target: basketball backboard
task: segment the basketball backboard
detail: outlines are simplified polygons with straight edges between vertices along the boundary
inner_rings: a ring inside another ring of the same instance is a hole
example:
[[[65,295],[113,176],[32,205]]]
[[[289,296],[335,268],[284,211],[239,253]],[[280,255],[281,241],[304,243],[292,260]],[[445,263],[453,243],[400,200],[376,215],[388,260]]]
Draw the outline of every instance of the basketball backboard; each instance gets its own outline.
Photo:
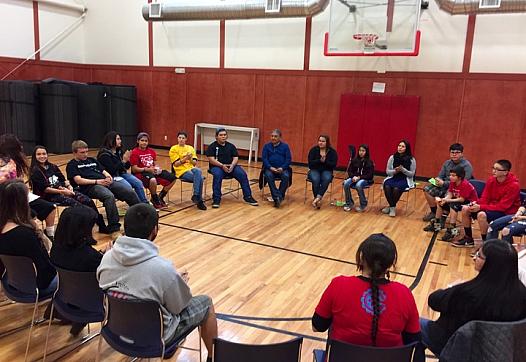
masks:
[[[420,41],[420,32],[418,28],[421,0],[331,0],[329,31],[325,36],[324,52],[326,56],[418,56]]]

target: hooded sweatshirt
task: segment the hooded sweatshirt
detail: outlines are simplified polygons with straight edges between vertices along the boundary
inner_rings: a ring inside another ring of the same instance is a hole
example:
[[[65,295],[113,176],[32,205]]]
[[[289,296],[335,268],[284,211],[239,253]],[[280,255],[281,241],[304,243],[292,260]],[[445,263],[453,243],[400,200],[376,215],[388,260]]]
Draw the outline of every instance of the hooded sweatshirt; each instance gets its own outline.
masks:
[[[164,324],[164,334],[163,339],[167,340],[174,335],[180,319],[179,314],[188,304],[192,296],[189,286],[185,282],[173,266],[172,262],[159,256],[158,247],[150,240],[121,236],[115,242],[112,248],[104,254],[100,265],[97,270],[97,276],[100,287],[104,290],[110,290],[123,293],[142,300],[153,300],[159,302],[162,311]]]
[[[122,159],[122,150],[118,149],[115,154],[111,149],[105,148],[101,148],[98,153],[97,158],[99,162],[110,175],[114,177],[119,176],[127,172],[127,170],[130,166],[129,162],[124,163]]]
[[[490,177],[487,181],[482,194],[478,202],[482,211],[501,211],[508,215],[514,214],[518,209],[520,205],[520,188],[518,178],[512,173],[510,171],[503,182],[498,182],[496,177]]]

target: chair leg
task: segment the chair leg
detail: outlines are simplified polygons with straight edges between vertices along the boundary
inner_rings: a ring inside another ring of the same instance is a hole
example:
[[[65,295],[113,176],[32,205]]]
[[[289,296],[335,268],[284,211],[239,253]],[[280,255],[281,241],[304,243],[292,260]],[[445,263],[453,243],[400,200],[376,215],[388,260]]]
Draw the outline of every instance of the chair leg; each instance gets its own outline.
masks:
[[[306,196],[307,192],[307,188],[308,182],[306,179],[305,183],[304,194],[304,205],[306,202],[307,197]]]
[[[199,350],[199,362],[202,362],[202,345],[201,330],[201,326],[198,326],[198,330]]]
[[[27,361],[28,353],[30,345],[32,333],[32,331],[34,324],[36,312],[37,311],[39,294],[37,290],[37,294],[34,306],[32,318],[30,327],[29,332],[26,348],[24,361]]]
[[[97,351],[96,358],[96,362],[98,362],[100,361],[100,357],[102,342],[102,333],[100,333],[99,336]],[[103,323],[101,323],[101,330],[102,332],[103,324]]]
[[[43,358],[43,362],[47,361],[46,360],[48,344],[49,335],[51,326],[52,319],[53,321],[54,306],[53,299],[51,302],[51,309],[48,324],[47,332],[46,336],[44,353]]]

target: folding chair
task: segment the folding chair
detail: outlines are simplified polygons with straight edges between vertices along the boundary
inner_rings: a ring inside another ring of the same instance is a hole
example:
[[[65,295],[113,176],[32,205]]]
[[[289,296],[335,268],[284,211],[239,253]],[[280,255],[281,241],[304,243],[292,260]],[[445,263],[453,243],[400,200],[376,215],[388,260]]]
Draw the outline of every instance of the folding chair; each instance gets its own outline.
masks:
[[[350,361],[357,362],[409,362],[413,361],[415,350],[419,343],[415,342],[408,345],[397,347],[377,347],[356,345],[336,340],[329,340],[327,350],[313,350],[314,362],[346,362]]]
[[[213,362],[228,362],[239,361],[262,362],[268,362],[272,361],[279,362],[283,361],[292,362],[296,361],[300,362],[301,358],[301,350],[303,338],[296,338],[286,342],[262,345],[244,344],[236,343],[224,340],[219,338],[215,338],[213,348]]]

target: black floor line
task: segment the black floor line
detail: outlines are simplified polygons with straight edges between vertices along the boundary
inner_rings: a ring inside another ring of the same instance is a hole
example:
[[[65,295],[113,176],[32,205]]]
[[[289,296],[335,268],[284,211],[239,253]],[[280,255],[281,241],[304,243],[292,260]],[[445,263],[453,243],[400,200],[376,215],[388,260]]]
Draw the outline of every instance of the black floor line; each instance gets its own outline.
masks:
[[[275,328],[247,322],[228,317],[218,315],[218,319],[225,321],[234,323],[263,330],[279,333],[296,337],[303,337],[304,339],[308,339],[322,342],[326,342],[325,338],[311,336],[309,335],[298,333],[282,329]]]
[[[244,316],[236,315],[220,313],[216,313],[217,317],[228,318],[232,318],[240,320],[266,321],[304,321],[311,320],[311,317],[264,317]]]
[[[422,277],[429,260],[431,252],[432,252],[438,233],[434,232],[432,237],[429,243],[425,254],[423,258],[419,268],[416,276],[413,282],[409,287],[411,291],[415,289],[418,285]]]
[[[348,261],[330,257],[323,256],[315,254],[297,250],[276,246],[255,241],[238,238],[215,233],[201,230],[178,225],[163,223],[158,223],[164,226],[172,227],[204,234],[247,243],[260,246],[278,250],[285,251],[298,254],[331,261],[352,265],[356,265],[356,263]],[[391,273],[409,277],[413,278],[417,277],[414,275],[408,274],[401,272],[392,271]]]

